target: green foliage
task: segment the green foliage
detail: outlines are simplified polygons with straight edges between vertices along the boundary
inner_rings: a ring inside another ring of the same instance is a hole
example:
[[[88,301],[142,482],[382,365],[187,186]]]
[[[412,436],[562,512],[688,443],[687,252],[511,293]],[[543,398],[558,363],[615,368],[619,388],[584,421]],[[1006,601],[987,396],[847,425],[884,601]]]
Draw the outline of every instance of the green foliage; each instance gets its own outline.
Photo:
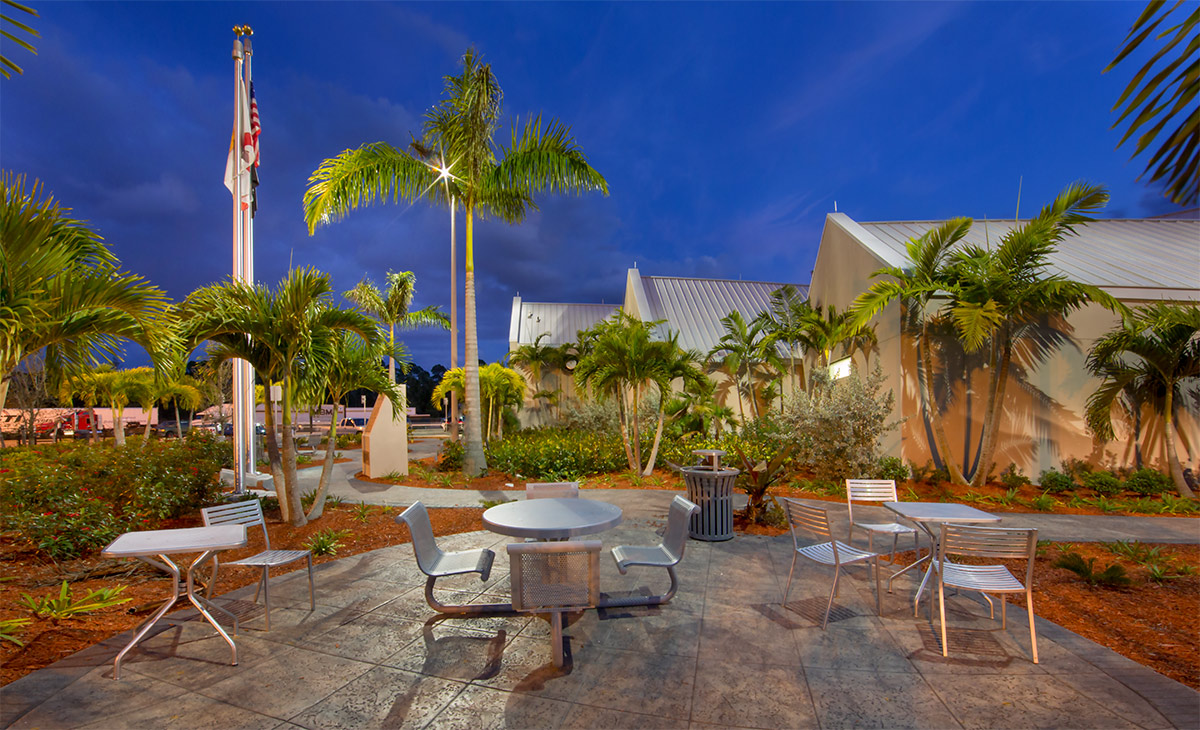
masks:
[[[1152,496],[1171,492],[1174,488],[1171,478],[1153,469],[1143,468],[1134,472],[1127,478],[1125,486],[1128,490],[1144,496]]]
[[[1015,503],[1016,504],[1022,503],[1022,500],[1018,497],[1019,489],[1018,487],[1011,487],[1004,494],[991,499],[998,504],[1008,507]]]
[[[1040,486],[1045,492],[1054,493],[1060,493],[1070,491],[1076,489],[1076,484],[1071,477],[1056,470],[1051,469],[1043,472],[1039,480]]]
[[[316,556],[335,555],[338,549],[343,546],[341,540],[349,536],[350,530],[336,530],[332,528],[326,528],[312,535],[304,546]]]
[[[585,476],[622,470],[628,466],[621,439],[614,434],[580,431],[569,429],[549,428],[523,431],[506,435],[504,439],[490,441],[486,448],[487,461],[491,467],[505,473],[521,476],[532,480],[551,481],[573,481]]]
[[[807,491],[829,497],[834,497],[844,499],[846,495],[845,482],[834,482],[816,479],[818,480],[801,480],[793,484],[794,487]]]
[[[1100,495],[1111,496],[1118,494],[1124,490],[1120,480],[1110,472],[1106,471],[1096,471],[1084,474],[1082,480],[1083,486],[1095,492]]]
[[[894,400],[892,392],[882,393],[884,377],[878,363],[873,373],[863,381],[857,374],[831,381],[827,371],[818,368],[812,375],[810,392],[798,394],[785,408],[784,424],[790,429],[797,444],[796,460],[819,478],[837,481],[873,473],[879,461],[878,444],[880,437],[899,424],[886,422],[892,412]]]
[[[927,482],[933,484],[938,484],[951,481],[951,477],[949,471],[944,467],[938,467],[931,460],[922,467],[910,462],[913,482]]]
[[[120,534],[131,529],[152,529],[161,521],[190,513],[212,502],[220,492],[219,469],[231,446],[199,431],[185,438],[120,448],[106,442],[94,445],[78,442],[0,450],[0,529],[15,531],[55,560],[69,559],[103,547]]]
[[[19,618],[17,619],[4,619],[0,620],[0,641],[7,641],[19,646],[25,646],[17,637],[17,634],[20,629],[30,622],[30,619]]]
[[[889,479],[899,483],[909,480],[910,474],[909,466],[905,465],[902,459],[898,457],[888,456],[884,456],[880,458],[875,474],[877,479]]]
[[[1164,512],[1171,514],[1196,514],[1200,513],[1200,500],[1177,497],[1168,493],[1163,493],[1161,497]]]
[[[1117,555],[1125,557],[1136,563],[1143,564],[1147,562],[1158,562],[1162,557],[1162,550],[1161,546],[1150,547],[1137,541],[1118,540],[1112,543],[1104,543],[1103,547]]]
[[[462,441],[450,441],[448,440],[443,443],[437,465],[438,471],[461,471],[463,466],[464,446]]]
[[[1060,471],[1071,478],[1075,482],[1079,484],[1083,483],[1084,477],[1092,471],[1091,466],[1087,461],[1074,457],[1070,457],[1060,461]]]
[[[1041,511],[1052,511],[1057,505],[1057,500],[1056,500],[1048,494],[1044,493],[1030,500],[1030,505],[1035,509]]]
[[[1142,498],[1125,500],[1125,507],[1127,511],[1146,514],[1162,514],[1165,510],[1164,504],[1162,500],[1151,497],[1140,497]]]
[[[1112,500],[1108,496],[1101,495],[1093,499],[1085,500],[1090,504],[1106,514],[1120,511],[1124,505],[1120,501]]]
[[[352,508],[352,517],[358,522],[363,524],[367,523],[370,519],[372,507],[364,502],[361,502]]]
[[[516,500],[512,500],[504,498],[502,498],[495,500],[491,500],[485,499],[479,501],[484,510],[495,506],[509,503]]]
[[[56,621],[128,602],[131,599],[118,597],[126,587],[105,588],[89,591],[87,595],[80,599],[74,599],[68,582],[63,580],[58,597],[35,598],[28,594],[22,594],[20,602],[38,616]]]
[[[999,479],[1004,486],[1010,489],[1031,485],[1030,479],[1019,472],[1014,462],[1010,463],[1008,467],[1000,474]]]
[[[768,526],[779,528],[786,528],[788,525],[786,514],[775,499],[773,497],[767,505],[760,522]]]
[[[742,472],[737,478],[736,485],[749,495],[747,519],[760,523],[765,517],[765,497],[770,487],[782,477],[795,449],[794,443],[786,440],[778,425],[766,416],[747,424],[740,434],[740,442],[733,447]]]
[[[1059,559],[1055,561],[1054,566],[1072,571],[1078,575],[1088,584],[1094,586],[1118,587],[1130,585],[1131,580],[1127,575],[1124,567],[1116,563],[1111,564],[1102,571],[1095,571],[1095,558],[1084,559],[1079,553],[1071,551],[1063,554]]]

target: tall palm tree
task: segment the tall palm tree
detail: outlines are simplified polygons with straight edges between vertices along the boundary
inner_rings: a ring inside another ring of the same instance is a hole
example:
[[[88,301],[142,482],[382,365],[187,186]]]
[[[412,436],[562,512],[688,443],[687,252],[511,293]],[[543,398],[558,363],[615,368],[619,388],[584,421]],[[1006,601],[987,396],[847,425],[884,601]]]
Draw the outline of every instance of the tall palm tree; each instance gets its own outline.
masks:
[[[483,64],[471,48],[464,54],[461,74],[445,76],[445,97],[425,117],[423,147],[439,151],[444,162],[440,169],[384,142],[369,144],[324,161],[311,176],[304,198],[305,219],[311,234],[318,224],[342,217],[358,206],[392,198],[392,202],[428,197],[462,202],[465,217],[465,384],[467,407],[464,472],[475,476],[486,468],[481,435],[473,230],[476,216],[491,215],[510,223],[519,223],[534,205],[533,195],[548,192],[576,194],[597,189],[607,194],[607,182],[588,163],[571,136],[569,128],[554,119],[544,123],[539,116],[522,126],[514,121],[511,145],[505,148],[493,141],[500,124],[502,93],[489,64]]]
[[[331,305],[333,294],[328,275],[310,268],[292,269],[272,292],[264,286],[230,281],[197,289],[181,304],[184,343],[191,346],[210,340],[210,358],[216,365],[235,357],[249,362],[263,383],[282,383],[282,455],[276,441],[275,411],[269,404],[266,410],[267,449],[277,490],[281,487],[280,503],[283,519],[298,527],[307,524],[297,487],[292,415],[293,392],[298,388],[304,371],[321,372],[333,356],[333,334],[342,330],[353,332],[374,346],[382,340],[375,321],[361,311],[336,309]]]
[[[919,328],[919,348],[922,365],[923,400],[937,449],[954,483],[964,486],[967,482],[951,451],[934,385],[934,364],[932,350],[931,323],[933,316],[928,310],[934,297],[945,293],[944,270],[952,250],[970,230],[973,221],[968,218],[955,218],[940,224],[919,237],[910,239],[906,245],[908,265],[904,267],[886,267],[873,272],[872,278],[891,277],[873,283],[867,291],[857,297],[850,310],[856,322],[866,324],[889,304],[901,300]]]
[[[1112,413],[1114,405],[1129,388],[1144,395],[1162,422],[1163,437],[1172,478],[1180,495],[1189,498],[1195,497],[1185,479],[1175,443],[1175,412],[1183,408],[1189,395],[1194,398],[1200,387],[1200,307],[1160,303],[1140,307],[1119,326],[1099,339],[1093,346],[1087,361],[1089,370],[1104,380],[1087,402],[1086,419],[1091,431],[1106,441],[1113,439]]]
[[[439,327],[449,330],[450,322],[446,315],[436,306],[430,306],[414,311],[410,311],[415,294],[415,274],[410,271],[397,272],[388,271],[386,275],[387,289],[383,292],[372,282],[365,278],[344,294],[347,299],[380,321],[388,330],[388,378],[396,383],[395,358],[391,353],[396,347],[395,332],[398,327],[405,330],[427,327]]]
[[[1115,59],[1103,71],[1107,73],[1148,41],[1165,41],[1130,81],[1114,105],[1113,112],[1125,107],[1112,127],[1117,127],[1128,120],[1128,128],[1117,146],[1123,145],[1141,129],[1132,157],[1136,157],[1163,135],[1162,140],[1147,162],[1143,175],[1149,174],[1151,184],[1163,179],[1165,196],[1183,207],[1195,206],[1200,195],[1200,118],[1195,105],[1200,86],[1200,75],[1197,71],[1197,28],[1200,23],[1200,7],[1178,0],[1163,12],[1167,4],[1164,0],[1151,0],[1131,28]],[[1154,35],[1154,31],[1183,6],[1180,22]]]
[[[945,272],[948,295],[947,312],[965,349],[971,353],[986,347],[990,374],[978,457],[971,486],[982,487],[990,471],[999,436],[999,420],[1016,342],[1044,317],[1062,316],[1092,301],[1117,312],[1124,306],[1099,288],[1070,280],[1058,274],[1047,274],[1048,259],[1062,239],[1073,232],[1073,227],[1089,220],[1086,213],[1100,209],[1109,201],[1106,189],[1078,182],[1066,188],[1032,219],[1005,234],[997,247],[966,246],[952,253]]]
[[[118,261],[96,233],[68,215],[70,209],[62,208],[36,181],[28,187],[24,177],[5,173],[0,179],[0,320],[0,408],[4,405],[12,372],[27,356],[44,350],[46,368],[52,373],[77,374],[98,363],[101,356],[119,356],[121,339],[133,339],[153,354],[161,351],[156,320],[164,311],[167,300],[163,292],[140,277],[119,271]]]
[[[790,367],[789,376],[793,394],[804,388],[803,361],[796,358],[797,353],[802,347],[809,346],[807,322],[812,315],[812,309],[806,298],[795,285],[787,284],[771,293],[768,308],[757,316],[763,325],[764,336],[764,346],[771,346],[781,342],[787,346]]]
[[[393,378],[385,376],[378,364],[386,351],[391,359],[399,356],[403,361],[403,353],[397,353],[391,344],[385,346],[381,341],[373,346],[357,335],[347,331],[338,331],[332,336],[330,357],[321,371],[311,373],[302,385],[303,395],[308,401],[321,402],[328,395],[330,402],[337,404],[352,390],[366,388],[385,396],[395,405],[392,413],[397,413],[406,406],[404,393]],[[306,516],[310,522],[322,516],[336,452],[336,417],[331,417],[326,442],[326,452],[315,498]]]
[[[192,379],[182,375],[176,375],[172,371],[158,372],[151,368],[140,368],[129,371],[132,382],[130,389],[130,400],[138,404],[146,413],[146,420],[141,447],[145,448],[150,438],[153,408],[158,405],[164,406],[173,405],[175,409],[176,422],[178,423],[178,410],[180,406],[192,410],[199,407],[203,401],[203,395]],[[164,411],[160,408],[160,420]]]

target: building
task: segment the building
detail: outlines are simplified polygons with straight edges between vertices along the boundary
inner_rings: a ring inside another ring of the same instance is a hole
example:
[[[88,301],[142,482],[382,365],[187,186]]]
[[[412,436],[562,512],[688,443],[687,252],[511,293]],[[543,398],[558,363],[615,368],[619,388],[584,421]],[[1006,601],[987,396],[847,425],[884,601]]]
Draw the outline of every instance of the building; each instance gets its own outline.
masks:
[[[1099,383],[1085,368],[1086,356],[1095,340],[1117,324],[1116,316],[1099,306],[1091,305],[1071,314],[1065,322],[1046,324],[1064,338],[1059,346],[1038,359],[1026,357],[1012,369],[1003,407],[999,445],[994,461],[998,471],[1012,464],[1032,478],[1072,457],[1102,464],[1129,465],[1135,454],[1130,443],[1095,444],[1083,423],[1085,403]],[[1101,288],[1130,307],[1153,301],[1200,303],[1200,219],[1103,220],[1077,227],[1075,236],[1067,236],[1051,259],[1051,272]],[[871,285],[874,272],[885,266],[906,266],[905,243],[941,223],[936,221],[858,223],[840,212],[827,215],[810,290],[812,302],[844,308]],[[893,302],[875,321],[879,350],[871,358],[881,366],[896,397],[897,416],[904,423],[886,438],[885,451],[918,465],[942,461],[933,451],[918,378],[917,339],[902,329],[902,306]],[[957,463],[972,465],[976,459],[988,375],[977,358],[963,356],[947,370],[944,382],[953,384],[937,394],[943,399],[946,426]],[[1181,418],[1180,459],[1195,466],[1200,454],[1199,416],[1193,402],[1190,417]],[[1017,221],[976,221],[964,243],[986,246],[1017,226]],[[1161,433],[1148,427],[1141,453],[1152,462],[1163,460]]]

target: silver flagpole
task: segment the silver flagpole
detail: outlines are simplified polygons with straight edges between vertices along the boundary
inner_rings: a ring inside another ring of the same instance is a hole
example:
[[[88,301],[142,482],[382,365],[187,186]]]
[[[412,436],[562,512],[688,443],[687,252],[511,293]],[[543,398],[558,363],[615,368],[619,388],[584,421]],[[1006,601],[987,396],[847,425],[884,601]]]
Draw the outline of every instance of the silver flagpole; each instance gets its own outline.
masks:
[[[242,197],[242,177],[239,173],[241,162],[242,139],[243,131],[241,122],[242,116],[241,99],[243,52],[239,26],[234,29],[236,35],[232,55],[235,62],[235,121],[231,145],[233,201],[233,266],[232,277],[234,281],[245,281],[244,263],[243,218],[241,207]],[[238,359],[233,366],[233,391],[234,425],[233,433],[235,494],[244,494],[244,476],[255,463],[247,460],[246,380],[247,362]]]
[[[241,364],[244,370],[244,400],[246,404],[246,450],[250,472],[258,472],[255,425],[256,419],[253,372],[248,362],[242,360]],[[254,191],[251,174],[246,174],[245,183],[251,189],[242,191],[249,203],[243,212],[243,271],[244,281],[249,285],[254,286],[253,218],[252,213]],[[250,26],[244,24],[243,31],[245,92],[242,98],[245,104],[249,104],[253,53],[251,39],[253,32]],[[249,118],[250,109],[246,108],[245,114],[239,116],[240,124]],[[243,133],[252,133],[252,129],[244,129]]]

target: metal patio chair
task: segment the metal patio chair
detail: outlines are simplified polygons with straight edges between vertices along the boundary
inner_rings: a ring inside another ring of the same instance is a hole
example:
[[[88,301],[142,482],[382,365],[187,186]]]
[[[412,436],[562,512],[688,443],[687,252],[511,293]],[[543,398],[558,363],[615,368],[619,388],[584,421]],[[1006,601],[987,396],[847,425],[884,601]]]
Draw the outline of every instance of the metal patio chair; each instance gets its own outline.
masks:
[[[826,627],[834,598],[837,592],[840,570],[842,566],[868,562],[873,564],[875,576],[875,591],[877,607],[877,614],[881,614],[880,575],[877,553],[864,551],[833,539],[828,522],[828,515],[825,509],[809,505],[791,498],[782,498],[793,541],[794,551],[783,603],[786,608],[797,557],[801,556],[822,564],[834,567],[833,582],[821,629]],[[830,539],[829,542],[806,545],[800,545],[797,529],[802,529]]]
[[[894,560],[899,534],[912,534],[914,541],[914,549],[919,553],[918,533],[915,528],[894,521],[881,523],[856,521],[853,514],[854,502],[899,502],[895,480],[846,479],[846,487],[850,525],[847,542],[852,542],[854,528],[858,527],[867,531],[869,543],[868,550],[873,551],[873,539],[875,534],[891,535],[893,539],[889,559]]]
[[[509,604],[485,604],[449,605],[440,603],[434,596],[434,586],[438,578],[475,573],[479,573],[481,582],[487,582],[496,554],[488,548],[451,552],[442,551],[437,545],[427,510],[421,502],[417,501],[395,518],[396,522],[406,524],[410,531],[416,560],[419,568],[426,576],[425,595],[428,605],[439,612],[454,615],[470,615],[512,610]]]
[[[265,550],[251,557],[227,563],[229,565],[261,568],[261,576],[256,588],[254,603],[258,600],[259,591],[263,594],[265,610],[265,630],[270,631],[270,603],[268,581],[270,568],[303,560],[307,561],[308,577],[310,592],[310,610],[315,610],[315,597],[312,567],[312,553],[308,550],[272,550],[259,499],[245,501],[205,508],[201,510],[203,522],[207,526],[227,524],[240,524],[248,527],[259,525],[263,531]],[[216,582],[219,565],[218,557],[214,555],[211,581],[205,594],[210,598]]]
[[[1031,643],[1033,663],[1038,663],[1038,655],[1032,597],[1032,581],[1037,542],[1037,529],[985,527],[944,523],[941,530],[937,556],[933,561],[933,569],[937,573],[942,654],[948,656],[947,633],[945,615],[945,587],[979,591],[987,598],[988,593],[1025,593]],[[1004,565],[967,565],[951,562],[950,556],[996,558],[1027,561],[1024,585]],[[1002,628],[1006,628],[1006,600],[1000,597]],[[994,604],[990,614],[994,620]]]
[[[579,482],[552,482],[550,483],[527,483],[525,491],[526,499],[549,498],[579,498]]]
[[[562,667],[564,662],[563,613],[596,607],[599,601],[599,563],[600,541],[566,541],[558,542],[516,543],[507,545],[510,564],[513,609],[520,612],[551,613],[551,640],[555,667]]]
[[[677,590],[678,582],[675,567],[682,559],[687,541],[689,521],[692,515],[699,512],[700,508],[683,497],[675,495],[670,506],[666,531],[662,543],[656,546],[617,546],[612,549],[612,555],[620,573],[624,575],[630,566],[644,566],[665,568],[670,578],[670,589],[663,595],[610,599],[601,602],[601,607],[615,607],[665,604],[673,598]]]

